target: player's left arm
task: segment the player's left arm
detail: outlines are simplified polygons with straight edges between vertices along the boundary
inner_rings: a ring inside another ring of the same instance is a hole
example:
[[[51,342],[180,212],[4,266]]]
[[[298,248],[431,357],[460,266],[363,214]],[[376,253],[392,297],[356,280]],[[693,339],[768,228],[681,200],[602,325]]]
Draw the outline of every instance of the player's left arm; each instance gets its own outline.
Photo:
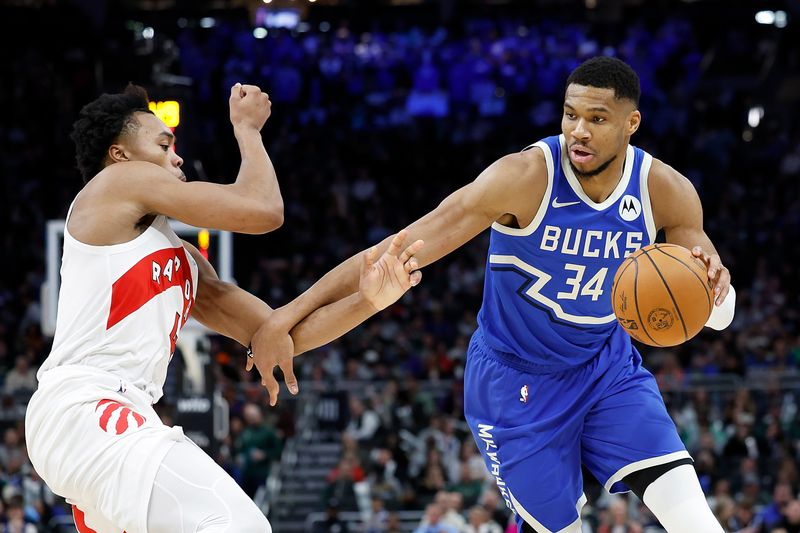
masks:
[[[701,201],[692,183],[684,176],[668,165],[654,158],[650,171],[649,182],[650,195],[656,229],[664,229],[667,242],[685,247],[706,264],[708,277],[713,287],[715,305],[710,318],[706,325],[715,329],[723,329],[729,325],[733,318],[735,299],[735,292],[730,283],[730,272],[724,265],[715,247],[703,229],[703,211]]]
[[[198,267],[198,281],[197,294],[191,315],[202,324],[210,329],[235,340],[244,346],[249,346],[253,336],[258,329],[269,317],[274,310],[259,298],[233,284],[220,280],[214,268],[195,246],[183,240],[184,247],[194,259]]]

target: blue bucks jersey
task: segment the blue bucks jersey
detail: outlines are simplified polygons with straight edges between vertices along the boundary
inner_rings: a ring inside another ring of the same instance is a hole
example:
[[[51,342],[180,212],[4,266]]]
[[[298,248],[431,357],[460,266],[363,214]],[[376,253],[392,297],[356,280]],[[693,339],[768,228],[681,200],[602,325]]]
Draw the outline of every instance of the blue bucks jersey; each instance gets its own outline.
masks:
[[[622,349],[630,349],[630,338],[617,323],[612,309],[611,290],[616,269],[630,253],[654,241],[656,235],[647,186],[647,178],[653,157],[640,149],[628,146],[621,180],[610,196],[601,203],[596,203],[586,196],[570,166],[564,135],[545,138],[534,145],[543,150],[547,164],[548,181],[543,200],[532,222],[520,230],[495,223],[492,227],[485,279],[483,304],[478,316],[478,322],[486,344],[493,349],[515,355],[526,367],[554,371],[581,364],[598,354],[606,343],[612,343]]]

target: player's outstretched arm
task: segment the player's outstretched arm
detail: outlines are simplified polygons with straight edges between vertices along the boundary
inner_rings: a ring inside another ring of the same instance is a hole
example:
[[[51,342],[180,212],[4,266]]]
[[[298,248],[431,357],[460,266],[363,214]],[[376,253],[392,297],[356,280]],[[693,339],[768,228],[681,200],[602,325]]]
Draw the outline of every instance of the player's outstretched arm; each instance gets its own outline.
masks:
[[[664,229],[667,242],[685,247],[706,264],[709,281],[712,285],[716,304],[707,325],[716,329],[724,329],[733,319],[735,298],[729,270],[724,266],[718,253],[703,227],[703,213],[701,201],[692,183],[684,176],[671,167],[658,160],[654,160],[651,169],[649,184],[655,222],[658,229]]]
[[[536,148],[527,152],[508,155],[498,160],[481,173],[476,180],[457,190],[442,201],[438,207],[406,228],[409,240],[423,240],[426,246],[415,255],[420,268],[448,254],[476,236],[504,215],[509,214],[517,217],[539,203],[546,185],[547,175],[543,152]],[[262,333],[264,338],[270,341],[265,345],[284,346],[291,330],[305,318],[318,309],[356,293],[363,256],[367,252],[362,252],[348,259],[325,275],[320,280],[290,303],[276,310]],[[393,237],[389,237],[377,246],[378,255],[387,249]],[[285,358],[287,354],[278,354],[273,350],[272,358]]]
[[[377,312],[397,301],[406,291],[420,282],[421,274],[415,255],[423,248],[423,241],[418,240],[406,247],[407,231],[402,231],[394,237],[385,253],[377,258],[377,247],[373,247],[364,254],[360,274],[358,291],[340,300],[317,309],[291,330],[294,348],[292,352],[284,352],[278,359],[274,358],[277,352],[268,335],[263,335],[269,328],[259,329],[252,338],[252,359],[248,360],[247,371],[256,365],[262,376],[262,382],[269,391],[271,406],[276,404],[280,388],[271,371],[277,365],[283,369],[286,376],[294,374],[286,374],[286,367],[291,368],[294,355],[323,345],[343,335],[366,320]],[[292,384],[287,380],[290,392],[297,393],[296,382]]]
[[[107,166],[95,179],[100,178],[106,186],[117,191],[116,198],[123,198],[131,204],[129,208],[141,214],[163,214],[197,227],[205,227],[245,233],[263,233],[279,228],[283,221],[283,202],[274,168],[263,144],[260,131],[271,113],[271,104],[267,95],[256,86],[236,84],[232,89],[229,101],[231,122],[241,155],[241,163],[235,183],[221,184],[202,182],[183,182],[158,165],[144,161],[125,161]],[[166,150],[170,141],[164,140]]]
[[[434,210],[407,227],[405,231],[410,241],[424,241],[424,247],[415,254],[414,270],[429,264],[458,248],[505,215],[518,217],[540,203],[547,181],[546,167],[543,153],[538,149],[506,156],[493,163],[474,181],[451,194]],[[357,254],[336,267],[295,300],[275,311],[258,332],[257,339],[260,346],[260,368],[284,367],[293,357],[314,346],[319,346],[341,334],[337,331],[332,332],[321,326],[319,321],[326,319],[334,322],[343,318],[331,304],[335,303],[350,312],[365,312],[363,307],[355,308],[365,254],[385,254],[396,235],[386,239],[373,250]],[[357,313],[353,315],[354,324],[344,323],[338,325],[343,334],[365,319]],[[298,345],[294,346],[290,332],[299,337]],[[275,390],[277,395],[277,383],[273,383],[270,390]]]

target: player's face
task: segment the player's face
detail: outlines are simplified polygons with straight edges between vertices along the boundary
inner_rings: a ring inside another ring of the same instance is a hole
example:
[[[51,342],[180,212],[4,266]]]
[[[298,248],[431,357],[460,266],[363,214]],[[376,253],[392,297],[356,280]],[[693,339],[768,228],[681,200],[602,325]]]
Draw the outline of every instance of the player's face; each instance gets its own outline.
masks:
[[[124,140],[126,154],[130,160],[148,161],[164,168],[177,178],[186,181],[186,177],[181,168],[184,160],[174,151],[175,136],[162,120],[154,115],[147,113],[137,113],[136,118],[140,125],[136,135]]]
[[[566,90],[562,120],[562,131],[566,139],[571,165],[578,175],[588,177],[600,174],[618,157],[623,157],[631,135],[638,127],[641,117],[633,102],[627,99],[617,99],[613,89],[570,84]]]

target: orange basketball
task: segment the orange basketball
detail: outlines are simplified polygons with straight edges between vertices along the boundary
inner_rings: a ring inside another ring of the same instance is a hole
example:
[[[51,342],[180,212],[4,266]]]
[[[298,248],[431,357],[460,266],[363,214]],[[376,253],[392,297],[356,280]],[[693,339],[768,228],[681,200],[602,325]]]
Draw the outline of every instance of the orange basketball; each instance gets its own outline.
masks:
[[[658,243],[641,248],[626,258],[620,266],[615,276],[612,291],[612,305],[618,321],[631,336],[642,343],[653,346],[674,346],[687,341],[696,335],[705,325],[713,308],[713,295],[705,264],[684,247],[672,244]]]

